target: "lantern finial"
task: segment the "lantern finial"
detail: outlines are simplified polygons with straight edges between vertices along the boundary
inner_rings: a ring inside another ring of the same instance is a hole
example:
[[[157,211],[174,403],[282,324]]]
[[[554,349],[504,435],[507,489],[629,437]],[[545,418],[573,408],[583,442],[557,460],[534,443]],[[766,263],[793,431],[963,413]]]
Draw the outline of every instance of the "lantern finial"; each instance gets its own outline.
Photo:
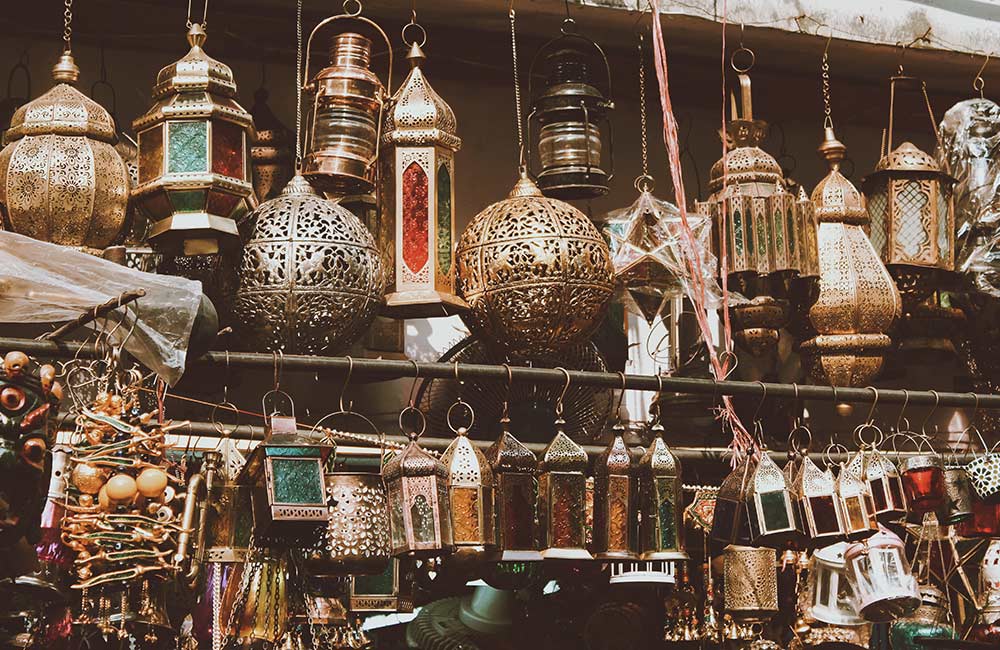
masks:
[[[80,71],[70,51],[64,51],[53,68],[52,73],[53,79],[58,83],[65,83],[73,85],[78,81]]]
[[[836,138],[833,127],[824,127],[824,137],[823,141],[817,149],[818,153],[828,162],[831,170],[839,170],[841,161],[845,158],[846,146]]]
[[[207,34],[202,25],[194,22],[190,27],[187,33],[187,41],[192,48],[201,48],[207,40]]]
[[[419,44],[415,42],[411,44],[411,45],[406,58],[410,62],[411,68],[418,68],[426,58],[426,56]]]

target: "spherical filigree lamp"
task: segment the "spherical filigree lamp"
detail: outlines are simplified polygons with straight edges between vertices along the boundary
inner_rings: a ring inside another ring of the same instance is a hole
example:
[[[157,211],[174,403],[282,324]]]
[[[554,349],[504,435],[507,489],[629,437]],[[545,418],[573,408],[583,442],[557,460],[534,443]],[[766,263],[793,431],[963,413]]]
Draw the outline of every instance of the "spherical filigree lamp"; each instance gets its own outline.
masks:
[[[255,350],[307,354],[330,353],[341,351],[360,336],[374,319],[382,299],[384,282],[382,262],[371,235],[360,220],[343,207],[318,195],[303,177],[295,176],[279,197],[261,204],[250,218],[256,223],[244,250],[235,305],[236,320],[244,343]]]
[[[457,250],[459,288],[471,309],[464,317],[471,329],[485,340],[512,351],[543,351],[560,349],[587,341],[603,318],[614,288],[614,277],[607,244],[591,221],[581,212],[567,203],[543,196],[533,181],[523,172],[508,198],[491,205],[477,215],[462,235]]]

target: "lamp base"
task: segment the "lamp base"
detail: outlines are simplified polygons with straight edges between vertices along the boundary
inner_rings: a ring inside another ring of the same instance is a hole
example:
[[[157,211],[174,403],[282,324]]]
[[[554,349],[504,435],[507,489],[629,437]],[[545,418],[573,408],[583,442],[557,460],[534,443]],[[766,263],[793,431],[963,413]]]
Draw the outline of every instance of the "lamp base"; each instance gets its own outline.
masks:
[[[592,560],[595,558],[586,549],[578,548],[579,549],[567,548],[549,548],[541,551],[542,558],[547,560],[551,559],[558,560]]]

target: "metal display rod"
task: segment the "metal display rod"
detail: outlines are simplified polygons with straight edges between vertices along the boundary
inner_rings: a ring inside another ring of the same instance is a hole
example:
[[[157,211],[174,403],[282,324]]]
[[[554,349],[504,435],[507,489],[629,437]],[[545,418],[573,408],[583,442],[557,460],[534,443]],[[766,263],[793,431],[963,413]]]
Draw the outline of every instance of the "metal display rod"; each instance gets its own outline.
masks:
[[[242,368],[279,368],[284,371],[324,371],[344,373],[351,369],[352,377],[373,380],[385,380],[411,377],[449,379],[457,378],[464,380],[508,382],[508,369],[501,365],[457,364],[433,363],[396,360],[290,355],[212,351],[188,362],[189,367],[209,365]],[[687,394],[705,394],[817,400],[854,403],[873,403],[876,398],[876,388],[846,388],[822,386],[704,379],[645,375],[625,375],[624,388],[631,390],[658,391]],[[969,407],[1000,409],[1000,395],[988,394],[941,392],[921,390],[877,389],[878,404],[907,404],[911,406]],[[564,385],[568,377],[571,384],[608,388],[622,388],[622,377],[614,373],[509,366],[511,381],[518,383],[551,384]],[[0,350],[14,349],[46,358],[67,358],[77,355],[77,346],[59,342],[14,338],[0,338]],[[79,356],[94,356],[93,346],[83,346]]]

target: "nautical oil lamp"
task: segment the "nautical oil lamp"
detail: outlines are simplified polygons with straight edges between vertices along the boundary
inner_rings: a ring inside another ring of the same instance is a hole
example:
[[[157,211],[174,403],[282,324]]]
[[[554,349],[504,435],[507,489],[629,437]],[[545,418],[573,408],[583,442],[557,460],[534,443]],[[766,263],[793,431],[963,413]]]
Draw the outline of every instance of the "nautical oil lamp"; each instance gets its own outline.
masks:
[[[798,513],[783,472],[764,449],[760,454],[760,459],[749,479],[745,499],[752,543],[756,545],[782,548],[789,542],[800,537]]]
[[[744,505],[752,476],[757,462],[751,454],[747,454],[732,472],[723,481],[716,496],[715,506],[710,535],[713,540],[725,544],[731,544],[738,541],[748,541],[750,532],[747,517],[748,512]]]
[[[455,295],[454,211],[455,181],[454,154],[460,149],[461,141],[456,134],[456,122],[453,110],[431,87],[421,67],[425,57],[420,44],[412,42],[408,57],[412,69],[394,97],[382,128],[382,180],[384,184],[379,193],[385,218],[395,218],[393,263],[389,268],[386,301],[383,314],[398,318],[418,318],[451,315],[468,309],[466,303]]]
[[[777,574],[774,549],[733,545],[729,545],[724,550],[724,604],[726,612],[736,620],[742,623],[756,623],[768,621],[778,610]]]
[[[876,518],[874,501],[866,483],[862,478],[863,464],[863,458],[859,452],[855,456],[859,461],[842,464],[835,483],[836,495],[844,533],[849,540],[863,539],[876,533],[880,529]]]
[[[835,478],[830,470],[823,470],[807,455],[802,461],[795,488],[799,504],[804,532],[813,546],[824,546],[843,539],[845,534],[837,495]]]
[[[845,626],[863,625],[864,620],[859,617],[854,607],[854,594],[846,574],[846,563],[844,557],[848,544],[843,541],[815,550],[809,565],[810,595],[808,614],[811,618],[830,625]]]
[[[221,246],[237,246],[239,242],[238,226],[256,203],[253,192],[249,151],[253,129],[251,115],[236,102],[237,88],[231,69],[208,55],[202,48],[207,38],[203,25],[195,23],[188,30],[187,39],[191,49],[184,57],[160,70],[153,91],[154,105],[132,124],[138,136],[139,180],[132,198],[151,221],[148,239],[153,247],[173,254],[194,255],[217,253]]]
[[[883,622],[911,614],[921,602],[916,578],[910,573],[910,567],[905,555],[905,546],[902,540],[883,526],[877,533],[867,539],[850,544],[844,554],[850,580],[855,594],[855,605],[860,615],[867,621]]]
[[[909,509],[917,513],[926,513],[936,510],[944,504],[945,494],[944,464],[939,456],[933,453],[922,453],[905,458],[900,464],[901,479]]]
[[[685,549],[681,463],[667,446],[662,436],[663,426],[657,421],[651,428],[653,435],[652,442],[639,462],[639,486],[641,519],[640,530],[641,560],[646,561],[685,560],[690,558]]]
[[[587,490],[585,473],[588,463],[586,451],[570,438],[563,430],[565,423],[560,416],[556,421],[556,435],[546,448],[538,465],[538,513],[542,545],[542,557],[547,559],[592,560],[592,556],[586,547],[586,532]]]
[[[563,23],[560,36],[543,45],[534,58],[529,70],[529,94],[532,102],[528,119],[529,127],[537,127],[537,146],[541,168],[537,176],[538,186],[545,195],[565,200],[594,198],[606,194],[613,172],[613,141],[609,115],[615,106],[611,96],[611,74],[607,58],[598,44],[576,32],[574,20],[567,18]],[[532,90],[536,67],[541,62],[545,84]],[[602,160],[607,141],[607,161]]]
[[[638,500],[636,474],[636,467],[623,437],[625,426],[619,422],[614,428],[612,440],[595,461],[594,474],[594,524],[593,545],[595,558],[603,561],[635,560],[639,557],[635,550]]]
[[[496,541],[502,552],[502,560],[506,562],[521,562],[542,560],[541,554],[537,551],[536,516],[537,489],[535,475],[537,464],[536,456],[509,431],[509,419],[505,413],[501,420],[501,432],[498,438],[485,454],[493,469],[495,485]]]

